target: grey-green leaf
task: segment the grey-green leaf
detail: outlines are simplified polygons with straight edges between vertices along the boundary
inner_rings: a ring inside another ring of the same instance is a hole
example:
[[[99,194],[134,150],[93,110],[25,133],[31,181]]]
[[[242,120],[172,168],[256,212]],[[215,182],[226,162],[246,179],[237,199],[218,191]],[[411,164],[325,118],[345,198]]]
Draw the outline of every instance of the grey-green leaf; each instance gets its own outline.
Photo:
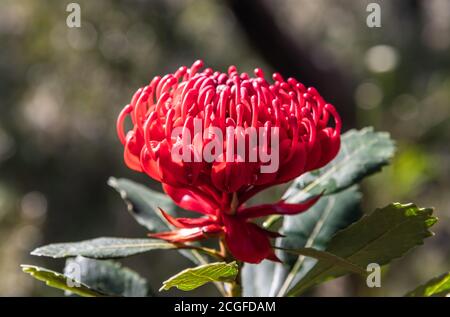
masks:
[[[405,296],[412,297],[446,297],[450,295],[450,271],[432,279],[426,283],[407,293]]]
[[[349,261],[359,266],[364,267],[371,263],[376,263],[381,266],[396,258],[400,257],[416,246],[423,244],[423,240],[433,234],[429,229],[437,220],[432,214],[433,210],[429,208],[419,208],[413,204],[404,204],[394,203],[382,208],[378,209],[336,234],[329,243],[326,251]],[[304,276],[302,280],[291,288],[287,296],[295,296],[302,293],[312,286],[329,279],[348,273],[345,269],[319,260],[317,264]]]
[[[107,183],[118,192],[126,203],[129,212],[137,221],[140,224],[147,228],[151,232],[158,232],[170,230],[170,228],[166,221],[162,216],[158,208],[162,209],[171,215],[176,216],[176,211],[178,208],[169,197],[160,192],[154,191],[145,186],[130,180],[122,178],[118,179],[110,177]]]
[[[356,186],[336,194],[322,197],[318,202],[307,211],[298,215],[284,217],[282,232],[286,237],[277,239],[277,246],[289,249],[297,249],[305,247],[310,247],[319,250],[324,250],[333,235],[338,231],[348,226],[360,218],[362,214],[359,207],[361,196]],[[267,264],[265,269],[254,268],[250,269],[251,266],[246,270],[247,265],[244,266],[243,277],[247,278],[247,273],[252,275],[247,279],[250,281],[259,281],[265,285],[270,285],[270,287],[258,288],[259,295],[252,296],[276,296],[279,292],[283,293],[287,290],[288,284],[294,284],[300,280],[314,265],[317,261],[312,257],[299,256],[278,250],[278,255],[284,264],[275,264],[271,262]],[[272,266],[273,274],[266,274],[267,266]],[[290,277],[291,281],[285,281],[291,271]]]
[[[147,281],[137,273],[129,268],[123,267],[120,263],[109,260],[95,260],[79,256],[79,257],[67,259],[64,271],[65,275],[72,278],[78,278],[79,281],[93,289],[98,290],[104,293],[111,294],[116,296],[135,297],[142,297],[151,295]]]
[[[320,169],[307,173],[297,178],[286,192],[283,198],[290,202],[300,202],[322,193],[326,195],[332,194],[348,188],[357,183],[365,177],[370,175],[380,170],[383,166],[388,164],[394,153],[395,149],[394,143],[390,138],[388,133],[380,132],[374,132],[373,128],[369,127],[361,130],[351,130],[342,135],[342,142],[340,151],[335,159],[324,167]]]
[[[119,238],[103,237],[90,240],[80,241],[82,242],[61,243],[52,244],[37,248],[30,254],[38,256],[43,256],[55,258],[60,258],[80,256],[98,259],[108,259],[121,258],[159,249],[173,249],[177,246],[160,240],[152,239],[139,239]]]
[[[324,250],[333,235],[338,231],[348,226],[359,219],[362,215],[360,207],[361,195],[356,186],[337,194],[323,197],[313,206],[307,211],[298,215],[284,218],[282,232],[286,237],[281,240],[280,248],[295,249],[303,247],[311,247],[320,250]],[[291,265],[295,264],[296,257],[287,256],[282,259]]]
[[[110,177],[108,181],[108,185],[115,189],[126,203],[128,210],[138,223],[142,225],[151,232],[159,232],[172,230],[170,226],[162,215],[158,208],[162,209],[173,216],[177,216],[181,209],[165,194],[152,190],[143,185],[127,179]],[[198,265],[206,261],[204,259],[196,250],[188,250],[180,249],[179,252],[194,263]]]
[[[163,282],[163,285],[160,290],[167,290],[174,287],[184,291],[189,291],[197,288],[209,282],[230,282],[234,281],[238,273],[238,266],[236,262],[227,263],[223,262],[216,262],[184,270]]]
[[[270,292],[270,287],[274,274],[276,265],[273,261],[265,260],[258,264],[245,263],[241,271],[242,276],[243,290],[243,297],[267,297]]]
[[[92,289],[88,286],[63,274],[50,270],[41,267],[30,265],[21,265],[23,272],[28,273],[36,279],[45,282],[48,286],[56,288],[62,290],[71,292],[80,296],[89,297],[99,297],[108,296],[108,295],[99,291]]]

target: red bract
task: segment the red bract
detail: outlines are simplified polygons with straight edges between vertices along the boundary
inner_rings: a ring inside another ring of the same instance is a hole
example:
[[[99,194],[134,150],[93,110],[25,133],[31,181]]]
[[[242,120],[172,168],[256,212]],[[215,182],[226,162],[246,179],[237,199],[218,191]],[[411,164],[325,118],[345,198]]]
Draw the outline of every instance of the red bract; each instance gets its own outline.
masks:
[[[291,215],[307,210],[319,197],[301,204],[288,204],[283,202],[244,208],[245,201],[269,186],[287,182],[307,172],[324,166],[336,156],[340,146],[341,121],[333,106],[326,103],[314,88],[307,89],[293,78],[284,80],[280,74],[273,74],[273,83],[266,82],[262,70],[256,69],[254,78],[245,73],[239,74],[234,66],[229,67],[228,73],[221,73],[208,68],[199,73],[204,63],[197,61],[190,68],[180,67],[175,73],[153,78],[149,85],[140,88],[119,115],[117,125],[118,135],[125,148],[124,154],[125,162],[129,168],[146,174],[163,184],[164,191],[182,208],[204,214],[201,218],[175,218],[163,213],[166,218],[176,229],[170,232],[158,233],[151,236],[174,242],[188,242],[215,236],[222,237],[230,253],[238,260],[257,264],[264,259],[277,260],[269,240],[278,234],[262,229],[250,220],[272,214]],[[275,136],[279,141],[279,146],[268,151],[279,151],[279,169],[264,174],[260,168],[268,164],[259,153],[254,161],[248,158],[251,150],[266,146],[265,151],[273,142],[270,135],[266,144],[252,143],[247,134],[227,133],[230,127],[247,129],[251,127],[268,132],[272,128],[276,128]],[[213,142],[219,142],[223,154],[238,142],[240,137],[249,150],[244,156],[236,151],[231,152],[234,160],[207,160],[202,156],[204,148]],[[182,144],[190,160],[180,161],[173,157],[172,150]],[[134,127],[125,134],[122,123],[129,114]],[[224,135],[223,140],[207,133],[210,127],[217,127]],[[196,120],[200,122],[203,130],[200,134],[194,128]],[[172,135],[177,127],[181,133]],[[193,136],[192,140],[184,138],[189,134]]]

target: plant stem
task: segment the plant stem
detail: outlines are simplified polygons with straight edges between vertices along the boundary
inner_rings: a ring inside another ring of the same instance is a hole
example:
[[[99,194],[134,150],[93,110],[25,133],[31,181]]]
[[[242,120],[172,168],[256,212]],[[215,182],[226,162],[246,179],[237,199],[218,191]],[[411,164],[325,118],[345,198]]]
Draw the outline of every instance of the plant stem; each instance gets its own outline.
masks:
[[[235,261],[238,265],[238,273],[234,281],[229,283],[226,283],[227,297],[241,297],[242,295],[241,271],[242,266],[242,262],[236,260],[229,252],[223,239],[221,239],[219,243],[220,245],[221,254],[222,254],[224,258],[227,263],[230,262]]]
[[[242,297],[242,292],[241,275],[241,271],[242,263],[238,262],[238,273],[234,282],[230,283],[229,297]]]

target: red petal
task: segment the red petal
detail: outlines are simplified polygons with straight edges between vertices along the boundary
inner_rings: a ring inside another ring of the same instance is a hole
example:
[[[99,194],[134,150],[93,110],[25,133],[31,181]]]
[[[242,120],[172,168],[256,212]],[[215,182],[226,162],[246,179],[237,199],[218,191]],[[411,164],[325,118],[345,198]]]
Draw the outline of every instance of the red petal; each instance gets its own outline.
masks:
[[[326,128],[318,133],[318,138],[319,138],[322,150],[322,156],[319,161],[317,166],[320,168],[324,166],[332,160],[338,154],[340,147],[340,136],[335,134],[333,128]]]
[[[163,181],[173,186],[181,186],[193,184],[196,182],[205,163],[201,161],[199,162],[194,160],[194,150],[193,145],[186,145],[184,150],[188,152],[189,160],[184,161],[182,157],[175,157],[172,152],[175,145],[169,146],[167,140],[163,140],[160,144],[158,153],[159,157],[158,161],[159,167],[163,176]],[[195,156],[198,160],[198,155]]]
[[[200,240],[205,238],[204,234],[201,228],[190,228],[188,229],[181,229],[173,231],[150,234],[149,235],[150,237],[165,240],[174,243],[181,243]]]
[[[293,150],[293,153],[289,161],[285,162],[280,166],[278,175],[276,183],[284,183],[293,179],[297,177],[303,173],[305,169],[306,156],[305,151],[305,147],[302,143],[298,143]]]
[[[124,126],[123,128],[125,118],[129,115],[129,113],[133,111],[133,106],[129,104],[127,105],[126,105],[120,113],[117,120],[116,124],[116,128],[117,134],[122,144],[125,145],[126,141],[126,136],[124,130]]]
[[[178,222],[183,225],[186,227],[184,228],[190,228],[200,226],[206,226],[211,225],[216,223],[216,220],[209,218],[202,217],[200,218],[177,218]]]
[[[210,218],[200,217],[202,218],[177,218],[173,217],[160,208],[159,209],[160,211],[164,217],[169,223],[178,228],[189,228],[202,227],[213,224],[215,223],[214,219]]]
[[[186,227],[175,218],[170,215],[160,208],[158,208],[165,219],[172,225],[178,228],[184,228]]]
[[[182,162],[175,161],[172,159],[172,155],[170,147],[167,142],[167,140],[163,140],[159,145],[157,153],[157,159],[159,170],[161,174],[162,178],[162,182],[169,184],[172,186],[183,186],[187,184],[185,176],[185,172],[184,163]]]
[[[209,215],[214,215],[215,211],[218,207],[215,202],[210,199],[204,194],[192,188],[177,188],[163,183],[163,189],[172,199],[176,204],[182,208],[196,212]]]
[[[244,186],[251,184],[253,181],[254,168],[255,164],[251,164],[243,162],[214,162],[212,166],[211,173],[211,180],[215,187],[221,191],[230,193],[237,191]]]
[[[224,230],[223,226],[217,224],[213,224],[203,227],[202,226],[202,231],[203,231],[206,237],[208,237],[212,235],[215,235],[220,234],[224,232]]]
[[[158,167],[156,163],[151,157],[146,147],[144,147],[141,153],[141,167],[146,174],[157,181],[161,181],[161,176],[160,176]]]
[[[273,258],[274,254],[268,235],[255,224],[244,221],[246,220],[231,216],[224,216],[223,219],[225,226],[225,241],[228,249],[233,256],[238,260],[250,263],[259,263],[266,258]]]
[[[140,155],[140,152],[142,148],[143,144],[139,144],[138,145],[136,136],[134,132],[130,131],[127,136],[124,151],[124,160],[127,166],[131,169],[140,172],[142,172],[141,164],[139,159]]]
[[[266,216],[273,214],[288,215],[294,215],[305,211],[313,205],[320,199],[321,195],[319,195],[305,202],[297,204],[290,204],[282,202],[279,202],[275,204],[268,204],[260,205],[242,209],[238,211],[238,216],[246,219],[250,218],[254,218]]]
[[[219,234],[223,232],[223,228],[221,226],[214,224],[202,227],[187,228],[166,232],[159,233],[149,234],[150,237],[156,238],[168,241],[174,243],[181,243],[195,241],[207,238]]]
[[[316,140],[312,147],[307,155],[307,161],[304,168],[305,172],[317,169],[320,165],[319,166],[321,156],[323,155],[322,151],[325,150],[329,150],[327,149],[322,149],[320,142]]]

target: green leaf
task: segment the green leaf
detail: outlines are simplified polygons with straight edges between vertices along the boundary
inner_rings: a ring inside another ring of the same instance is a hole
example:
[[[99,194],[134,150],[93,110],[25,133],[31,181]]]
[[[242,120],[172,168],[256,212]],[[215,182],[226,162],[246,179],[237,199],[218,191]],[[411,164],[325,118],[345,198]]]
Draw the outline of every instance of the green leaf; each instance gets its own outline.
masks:
[[[412,297],[432,297],[430,296],[439,297],[446,297],[450,295],[450,271],[432,279],[426,283],[407,293],[405,296]]]
[[[343,258],[356,265],[364,267],[371,263],[376,263],[381,266],[396,258],[400,257],[415,246],[423,244],[424,239],[433,235],[429,229],[437,220],[432,214],[433,210],[429,208],[419,208],[413,204],[405,204],[393,203],[383,208],[378,209],[336,234],[329,243],[326,251],[339,257]],[[320,261],[288,292],[288,296],[294,296],[300,294],[312,286],[329,279],[348,273],[349,272],[341,267],[331,265],[324,261]]]
[[[57,272],[40,267],[31,265],[21,265],[23,272],[28,273],[36,279],[45,282],[48,286],[56,288],[62,290],[71,292],[80,296],[91,297],[99,297],[108,296],[108,295],[99,291],[94,290],[79,281],[74,280],[67,276]]]
[[[127,205],[127,209],[136,220],[140,224],[147,228],[151,233],[170,230],[170,227],[158,209],[159,208],[176,217],[176,211],[178,208],[169,197],[162,193],[150,189],[145,186],[127,179],[110,177],[108,181],[108,185],[115,189],[121,196]]]
[[[134,297],[142,297],[150,295],[149,287],[147,281],[132,270],[124,267],[120,263],[109,260],[95,260],[79,256],[79,257],[67,259],[64,271],[65,275],[72,278],[78,278],[79,281],[93,289],[99,290],[104,293],[112,294],[117,296]]]
[[[288,202],[300,202],[322,193],[329,195],[343,190],[352,186],[360,181],[365,177],[370,175],[380,170],[383,166],[388,164],[394,153],[395,149],[394,143],[390,138],[388,133],[374,132],[372,127],[359,130],[350,130],[342,136],[342,143],[340,151],[335,159],[324,167],[320,169],[304,174],[296,179],[283,197]]]
[[[171,230],[171,227],[158,209],[160,208],[173,216],[177,216],[177,214],[181,209],[175,205],[171,199],[166,195],[160,192],[154,191],[143,185],[127,179],[110,177],[108,181],[108,185],[115,189],[126,203],[128,211],[136,220],[140,224],[151,232],[159,232]],[[179,252],[197,265],[207,262],[196,250],[188,250],[180,249]]]
[[[238,266],[236,262],[227,263],[223,262],[216,262],[184,270],[163,282],[163,285],[160,290],[169,290],[172,286],[184,291],[189,291],[197,288],[209,282],[230,282],[234,281],[238,273]]]
[[[360,218],[362,214],[359,207],[361,196],[356,186],[355,186],[336,194],[322,197],[318,202],[307,211],[298,215],[285,217],[281,231],[286,237],[278,239],[276,245],[282,248],[291,249],[297,249],[305,247],[313,248],[319,250],[324,250],[333,235],[338,231],[348,226]],[[253,296],[275,296],[279,294],[284,294],[289,286],[298,282],[317,262],[314,258],[296,255],[282,251],[276,252],[284,264],[276,264],[272,262],[266,265],[265,269],[254,268],[246,270],[247,265],[244,266],[243,275],[244,281],[248,274],[252,274],[247,280],[256,281],[260,281],[262,284],[271,286],[257,291],[262,294]],[[273,266],[272,270],[274,274],[267,274],[265,271],[269,270],[269,265]]]
[[[160,240],[152,239],[139,239],[117,238],[103,237],[79,242],[67,243],[60,243],[52,244],[37,248],[30,254],[37,256],[43,256],[55,258],[60,258],[81,256],[98,259],[106,259],[121,258],[159,249],[172,249],[177,248],[177,246]]]
[[[285,252],[303,256],[311,257],[333,266],[338,266],[347,271],[355,273],[363,276],[367,276],[367,272],[363,268],[345,259],[325,251],[322,251],[311,248],[287,249],[283,249],[277,248]]]

